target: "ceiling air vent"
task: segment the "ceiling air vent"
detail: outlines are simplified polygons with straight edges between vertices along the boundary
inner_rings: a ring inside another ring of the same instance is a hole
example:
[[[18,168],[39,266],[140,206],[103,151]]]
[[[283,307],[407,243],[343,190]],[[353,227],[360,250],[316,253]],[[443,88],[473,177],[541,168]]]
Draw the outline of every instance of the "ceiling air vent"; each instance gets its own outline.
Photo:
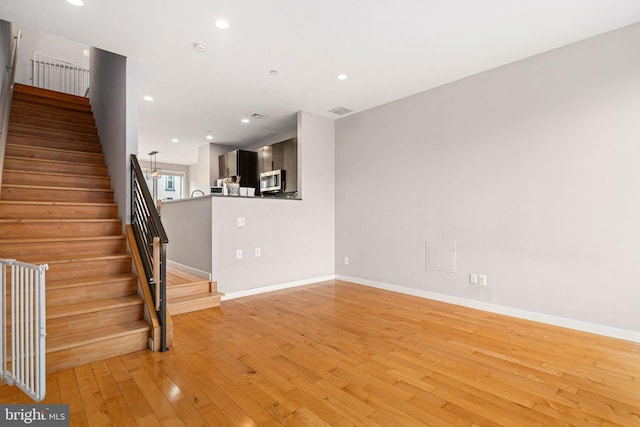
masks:
[[[263,114],[259,113],[254,113],[250,115],[251,118],[256,119],[261,119],[265,116]]]
[[[338,106],[328,111],[330,112],[340,116],[353,112],[355,110],[352,110],[346,107],[342,106]]]

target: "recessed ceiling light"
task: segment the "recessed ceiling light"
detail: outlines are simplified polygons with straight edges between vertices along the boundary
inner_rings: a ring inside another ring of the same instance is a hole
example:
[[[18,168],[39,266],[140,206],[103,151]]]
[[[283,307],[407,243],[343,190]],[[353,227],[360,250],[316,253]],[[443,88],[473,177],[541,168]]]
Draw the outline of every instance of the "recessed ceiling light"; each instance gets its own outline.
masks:
[[[206,138],[208,140],[213,140],[213,136],[211,135],[207,135]]]
[[[223,19],[217,19],[215,22],[216,27],[220,29],[228,29],[229,27],[229,23],[227,20]]]
[[[250,120],[247,118],[243,118],[241,121],[246,124],[247,122],[248,124]]]
[[[148,95],[147,95],[143,97],[144,100],[150,102],[154,101],[154,98],[152,96]]]
[[[83,6],[84,4],[83,0],[65,0],[69,3],[75,6]]]
[[[337,77],[338,80],[345,80],[347,79],[347,75],[345,74],[338,74]]]
[[[171,139],[171,142],[174,143],[178,143],[179,141],[179,139],[175,138]]]

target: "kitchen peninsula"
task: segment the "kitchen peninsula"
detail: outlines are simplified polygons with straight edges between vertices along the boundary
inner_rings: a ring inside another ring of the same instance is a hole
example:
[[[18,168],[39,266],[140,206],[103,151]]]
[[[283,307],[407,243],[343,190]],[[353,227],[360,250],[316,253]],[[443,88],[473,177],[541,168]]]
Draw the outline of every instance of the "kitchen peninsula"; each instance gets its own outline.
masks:
[[[204,273],[208,273],[228,299],[263,291],[322,280],[333,274],[335,237],[331,230],[334,226],[334,121],[309,113],[301,112],[298,116],[298,126],[296,132],[281,137],[272,144],[297,137],[297,192],[255,197],[210,195],[166,202],[161,205],[161,217],[169,238],[167,257],[169,263],[176,263]],[[236,147],[212,148],[206,145],[203,149],[203,166],[199,181],[208,187],[219,178],[218,156],[232,150]]]

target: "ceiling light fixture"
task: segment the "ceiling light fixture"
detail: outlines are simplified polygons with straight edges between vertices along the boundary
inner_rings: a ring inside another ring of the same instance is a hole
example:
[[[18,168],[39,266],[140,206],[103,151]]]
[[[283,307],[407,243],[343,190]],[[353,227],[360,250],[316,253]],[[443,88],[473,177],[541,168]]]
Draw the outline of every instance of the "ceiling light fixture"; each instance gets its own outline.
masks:
[[[209,135],[206,136],[206,139],[209,140],[213,140],[213,136],[209,134]]]
[[[223,19],[217,19],[215,22],[216,27],[220,29],[228,29],[229,27],[229,23],[227,20]]]
[[[338,80],[345,80],[347,79],[347,75],[345,74],[338,74],[337,77]]]
[[[251,121],[247,118],[243,118],[241,121],[246,124],[250,122]]]
[[[149,95],[145,95],[143,98],[145,101],[150,102],[154,101],[154,98],[153,97]]]
[[[202,42],[196,42],[195,44],[194,42],[194,46],[197,52],[204,52],[206,51],[208,47],[206,43]]]
[[[179,141],[179,139],[175,138],[171,139],[171,142],[174,143],[178,143]]]
[[[269,73],[272,75],[277,75],[279,74],[278,70],[271,70]]]
[[[84,4],[83,0],[65,0],[70,4],[71,4],[75,6],[83,6]]]

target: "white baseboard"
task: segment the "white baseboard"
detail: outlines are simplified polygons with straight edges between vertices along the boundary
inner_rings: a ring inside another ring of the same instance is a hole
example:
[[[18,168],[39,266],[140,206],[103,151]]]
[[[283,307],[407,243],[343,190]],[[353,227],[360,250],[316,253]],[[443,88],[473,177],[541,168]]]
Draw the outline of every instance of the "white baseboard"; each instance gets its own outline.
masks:
[[[372,287],[396,292],[416,296],[480,310],[548,324],[552,325],[610,337],[640,343],[640,331],[636,331],[616,328],[598,324],[539,313],[503,306],[496,305],[427,291],[410,288],[354,277],[340,275],[336,275],[335,279]]]
[[[280,290],[301,286],[312,284],[335,279],[335,275],[331,275],[327,276],[319,277],[314,278],[291,282],[249,289],[241,291],[227,293],[223,290],[220,291],[226,294],[222,297],[222,301],[230,300],[243,297],[265,293]]]
[[[196,269],[192,267],[188,266],[169,260],[167,260],[167,265],[177,269],[205,279],[211,281],[211,273]]]

